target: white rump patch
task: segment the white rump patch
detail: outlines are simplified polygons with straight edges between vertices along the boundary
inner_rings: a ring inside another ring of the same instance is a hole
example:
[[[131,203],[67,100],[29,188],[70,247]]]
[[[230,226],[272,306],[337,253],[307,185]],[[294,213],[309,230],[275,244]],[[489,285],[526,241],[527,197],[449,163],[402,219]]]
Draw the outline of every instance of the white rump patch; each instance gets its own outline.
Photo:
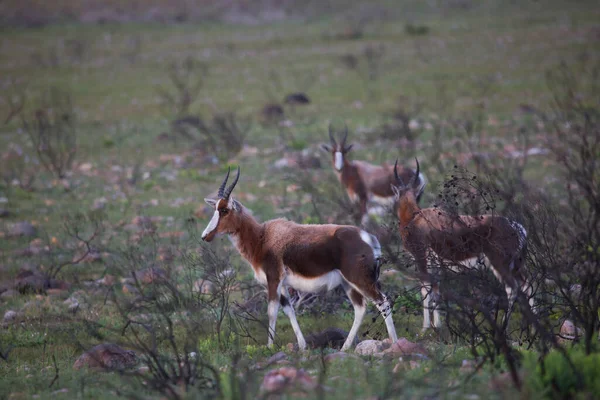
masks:
[[[360,233],[361,239],[370,246],[373,250],[374,256],[376,259],[381,257],[382,253],[380,244],[376,238],[376,237],[367,232],[361,229]]]
[[[204,238],[210,234],[217,227],[219,220],[219,215],[218,211],[215,211],[209,223],[205,229],[202,234],[202,238]]]
[[[283,286],[289,286],[299,291],[314,293],[332,290],[333,289],[341,284],[343,280],[341,273],[337,269],[315,278],[308,278],[301,275],[290,272],[287,273],[283,281]]]
[[[335,152],[335,168],[340,172],[343,166],[343,157],[342,153],[338,151],[339,152]]]

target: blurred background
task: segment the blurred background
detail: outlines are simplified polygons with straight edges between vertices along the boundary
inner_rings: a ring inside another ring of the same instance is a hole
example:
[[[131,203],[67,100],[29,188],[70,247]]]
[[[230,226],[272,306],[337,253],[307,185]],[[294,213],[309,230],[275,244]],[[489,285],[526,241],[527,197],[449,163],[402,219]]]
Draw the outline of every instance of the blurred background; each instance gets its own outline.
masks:
[[[561,302],[549,287],[544,317],[549,331],[560,329],[567,318],[587,332],[597,332],[599,269],[583,270],[574,267],[592,254],[600,239],[598,109],[599,105],[600,8],[595,1],[398,0],[394,1],[288,0],[148,0],[144,1],[4,0],[0,4],[0,309],[7,317],[0,332],[0,351],[13,361],[0,362],[1,380],[26,389],[0,388],[0,395],[50,393],[62,387],[93,399],[114,394],[70,367],[83,349],[110,338],[146,355],[143,339],[117,335],[131,324],[131,315],[146,314],[159,337],[166,317],[192,324],[174,333],[186,346],[163,349],[169,361],[192,341],[196,352],[210,354],[203,362],[225,368],[240,344],[231,338],[244,337],[242,359],[254,362],[264,356],[266,303],[248,268],[225,239],[204,247],[197,238],[212,214],[202,200],[215,194],[228,168],[241,165],[242,177],[233,194],[261,221],[282,216],[298,222],[359,224],[360,217],[333,172],[331,155],[320,151],[331,127],[339,139],[347,127],[352,159],[391,165],[396,159],[413,169],[416,156],[429,181],[421,205],[425,207],[448,200],[447,179],[480,179],[482,183],[452,197],[453,209],[470,214],[494,210],[518,220],[531,232],[559,232],[559,236],[533,243],[530,264],[544,283],[550,270],[561,279]],[[420,299],[411,258],[402,252],[393,209],[386,214],[372,216],[367,227],[381,238],[389,262],[383,286],[396,301],[396,327],[412,340],[420,336]],[[333,326],[351,326],[351,308],[340,290],[326,297],[295,298],[305,306],[299,318],[305,333]],[[135,295],[156,289],[156,277],[169,277],[176,287],[168,313],[156,297],[147,312],[135,307]],[[457,343],[467,346],[430,381],[446,387],[469,348],[455,331],[451,339],[434,337],[430,344],[441,352]],[[341,396],[380,395],[381,387],[365,379],[354,392],[340,380],[330,383]],[[112,384],[122,390],[148,390],[147,396],[169,393],[157,375],[152,389],[135,387],[127,380]],[[280,315],[278,345],[295,341],[289,322]],[[363,330],[361,338],[386,337],[381,318]],[[229,306],[235,299],[253,316],[238,325]],[[519,332],[510,340],[535,346],[552,342]],[[419,374],[411,393],[420,397],[431,393]],[[190,301],[203,311],[199,320],[170,311],[191,310]],[[467,332],[470,338],[487,337],[500,355],[491,330]],[[497,304],[504,291],[492,278],[484,283],[495,287],[490,304]],[[489,375],[482,382],[470,383],[469,390],[486,394]],[[197,293],[228,293],[218,303]],[[167,377],[188,384],[202,374]],[[491,374],[502,369],[491,354]],[[576,293],[569,291],[581,282],[592,282]],[[576,274],[565,278],[558,266]],[[248,393],[257,394],[259,384],[249,386]],[[529,390],[545,386],[536,379]],[[591,333],[585,350],[592,353]]]

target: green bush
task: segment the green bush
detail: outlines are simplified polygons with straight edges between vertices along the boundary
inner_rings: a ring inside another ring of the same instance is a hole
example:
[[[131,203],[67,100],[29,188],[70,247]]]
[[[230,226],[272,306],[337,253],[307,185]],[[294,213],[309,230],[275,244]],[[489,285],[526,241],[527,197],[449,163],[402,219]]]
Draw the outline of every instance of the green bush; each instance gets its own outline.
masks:
[[[600,354],[594,354],[586,355],[582,347],[575,347],[568,352],[573,364],[574,368],[570,365],[568,361],[560,352],[553,350],[541,362],[536,353],[526,353],[524,360],[524,370],[531,371],[525,378],[525,383],[532,393],[536,393],[548,398],[586,398],[588,394],[596,395],[600,394]]]

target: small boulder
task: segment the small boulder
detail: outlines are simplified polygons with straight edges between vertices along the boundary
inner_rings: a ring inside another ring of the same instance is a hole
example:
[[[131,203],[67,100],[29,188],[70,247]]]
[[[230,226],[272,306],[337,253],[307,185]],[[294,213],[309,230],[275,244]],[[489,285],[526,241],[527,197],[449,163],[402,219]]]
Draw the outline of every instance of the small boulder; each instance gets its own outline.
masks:
[[[0,299],[6,300],[11,299],[17,296],[18,294],[18,292],[16,290],[12,289],[8,289],[0,294]]]
[[[167,272],[160,268],[152,267],[133,272],[134,277],[140,282],[146,284],[150,284],[159,282],[167,280]]]
[[[382,353],[387,354],[405,356],[415,356],[421,358],[428,358],[429,353],[421,344],[411,342],[405,338],[400,338],[387,349]]]
[[[572,340],[583,335],[583,332],[581,328],[576,327],[574,323],[570,320],[565,320],[562,325],[560,330],[560,334],[563,338]]]
[[[23,222],[18,222],[12,225],[8,232],[8,236],[13,237],[31,237],[36,236],[37,232],[37,228],[30,223],[26,221],[21,221]]]
[[[3,322],[6,323],[10,323],[15,321],[21,317],[22,313],[13,310],[10,310],[6,311],[3,318]]]
[[[211,281],[204,279],[200,279],[195,282],[194,281],[193,290],[194,292],[207,295],[213,294],[215,291],[215,286]]]
[[[355,353],[363,356],[376,354],[384,350],[384,347],[382,341],[376,340],[365,340],[357,344],[355,349]]]
[[[265,395],[269,394],[280,393],[284,391],[292,389],[309,390],[315,390],[318,386],[318,382],[302,369],[298,369],[293,367],[282,367],[268,372],[264,378],[260,390]]]
[[[104,343],[94,347],[82,354],[74,363],[73,368],[78,370],[85,367],[96,370],[123,370],[131,368],[137,364],[138,360],[134,351],[126,350],[115,344],[109,343]]]

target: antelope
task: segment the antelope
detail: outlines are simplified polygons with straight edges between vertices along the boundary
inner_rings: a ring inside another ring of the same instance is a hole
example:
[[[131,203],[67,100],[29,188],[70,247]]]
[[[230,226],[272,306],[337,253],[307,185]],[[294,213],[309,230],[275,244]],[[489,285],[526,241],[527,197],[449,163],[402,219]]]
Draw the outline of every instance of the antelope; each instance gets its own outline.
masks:
[[[277,315],[280,305],[289,319],[301,350],[306,349],[306,341],[300,329],[289,296],[288,287],[305,292],[329,291],[341,285],[352,303],[354,310],[354,322],[342,348],[346,350],[352,346],[366,311],[366,300],[372,300],[384,318],[389,336],[395,342],[397,337],[392,318],[390,302],[381,291],[378,281],[380,267],[381,247],[376,237],[354,226],[330,225],[301,225],[285,219],[276,219],[261,223],[257,222],[247,209],[230,195],[241,175],[239,166],[235,180],[226,188],[230,169],[219,189],[217,197],[204,199],[215,211],[202,236],[203,241],[211,242],[217,234],[227,234],[243,258],[251,265],[257,281],[266,286],[268,299],[268,347],[273,345]]]
[[[431,293],[436,299],[439,295],[439,284],[431,282],[428,272],[428,262],[432,263],[435,256],[454,265],[471,267],[481,260],[490,266],[497,279],[504,284],[508,300],[508,307],[504,317],[504,324],[506,328],[519,289],[528,295],[530,306],[533,306],[532,290],[524,275],[523,270],[527,252],[527,233],[523,226],[516,222],[498,215],[482,215],[478,217],[463,215],[454,215],[436,207],[423,209],[418,206],[417,199],[424,188],[413,178],[419,175],[419,163],[416,159],[417,171],[407,185],[397,170],[397,160],[394,167],[396,208],[400,233],[404,248],[414,257],[421,282],[421,292],[423,300],[423,330],[431,328],[430,313]],[[434,327],[441,327],[439,311],[435,306],[434,311]]]
[[[360,208],[361,225],[365,226],[368,220],[367,203],[373,202],[382,206],[391,206],[394,202],[394,193],[391,186],[395,183],[393,166],[384,163],[381,167],[362,161],[357,160],[349,161],[346,156],[352,148],[354,144],[346,145],[348,132],[346,127],[342,141],[338,144],[335,139],[330,126],[329,131],[330,144],[322,144],[322,149],[332,154],[334,169],[338,178],[345,189],[351,201],[358,204]],[[419,187],[417,201],[420,201],[420,194],[428,181],[423,174],[419,174],[410,168],[402,167],[400,175],[403,179],[408,180],[416,176]]]

